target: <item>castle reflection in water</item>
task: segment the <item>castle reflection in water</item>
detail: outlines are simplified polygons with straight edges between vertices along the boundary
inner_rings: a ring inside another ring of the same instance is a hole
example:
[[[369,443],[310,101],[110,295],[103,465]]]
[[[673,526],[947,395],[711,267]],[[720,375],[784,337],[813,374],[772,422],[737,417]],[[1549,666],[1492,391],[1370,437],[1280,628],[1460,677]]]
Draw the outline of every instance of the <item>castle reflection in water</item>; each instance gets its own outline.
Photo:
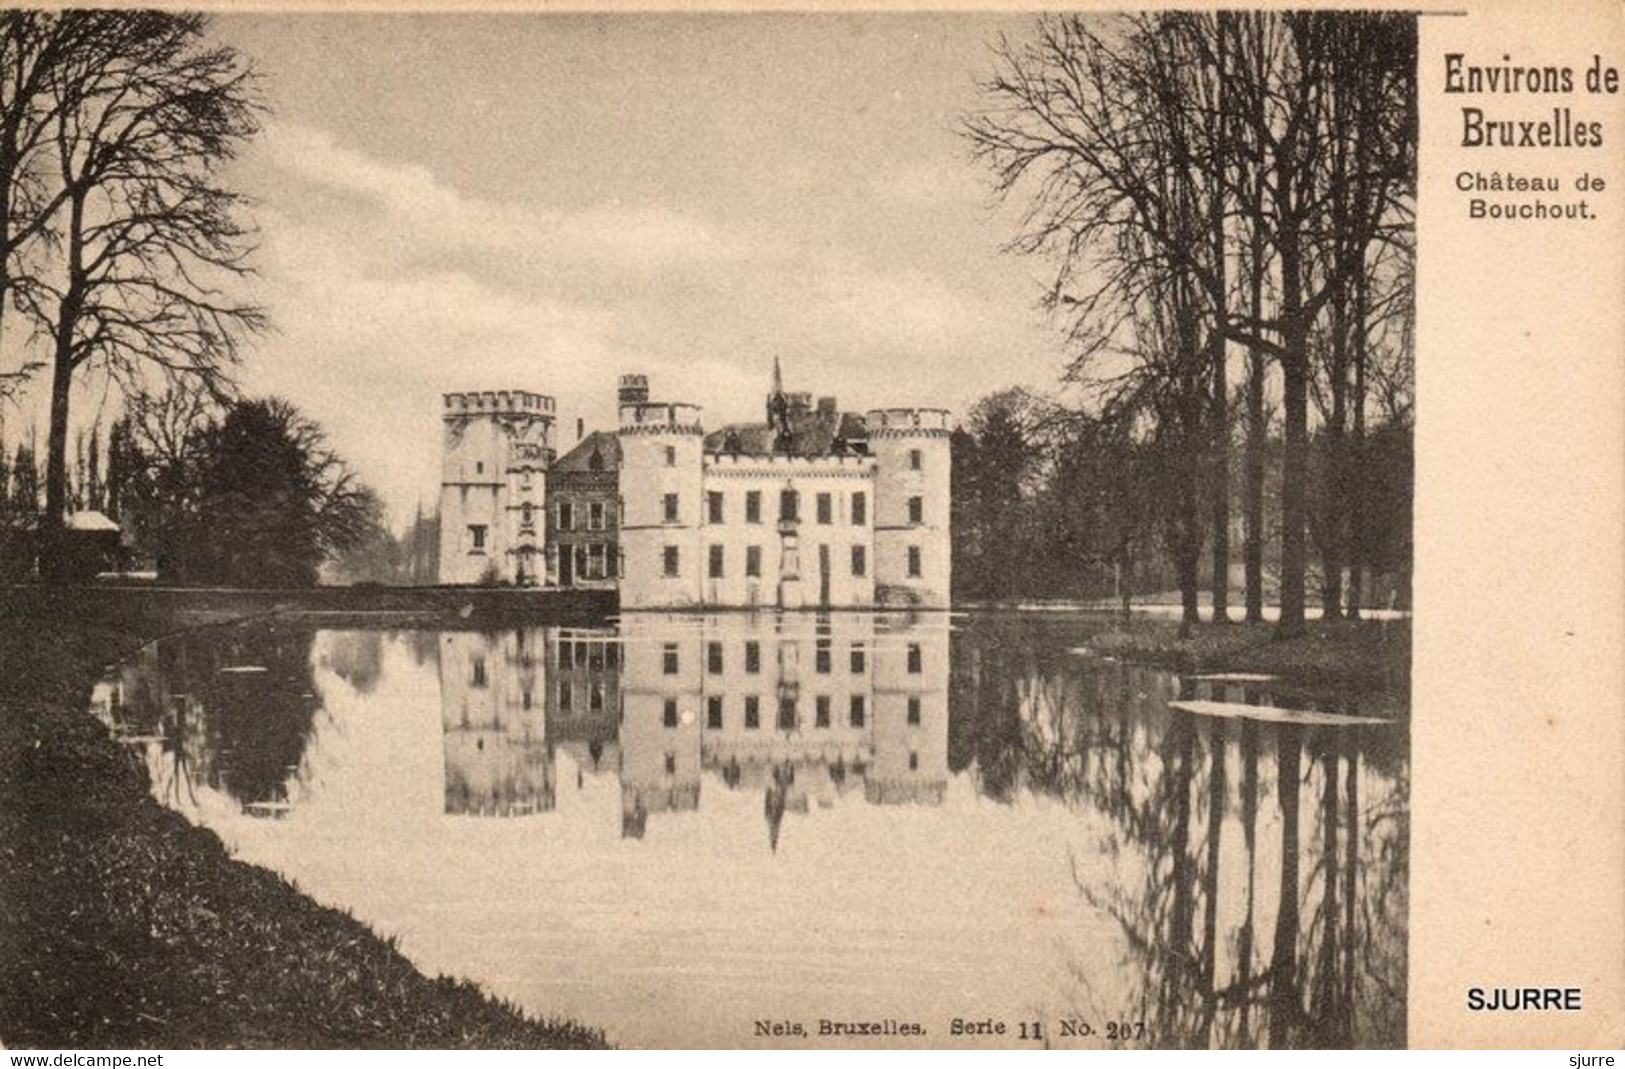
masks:
[[[581,775],[615,771],[622,795],[622,835],[641,839],[652,816],[699,808],[704,787],[760,793],[772,844],[784,815],[832,805],[838,796],[857,791],[873,804],[941,804],[948,780],[948,630],[944,618],[853,615],[755,617],[727,614],[704,617],[634,616],[612,629],[520,628],[499,632],[444,632],[438,636],[445,771],[446,813],[515,816],[551,810],[556,801],[559,749],[568,752]]]
[[[756,1018],[798,1015],[809,990],[830,1016],[873,1014],[878,991],[889,1015],[927,1015],[968,998],[1014,1021],[1031,1012],[1134,1015],[1149,1046],[1395,1046],[1405,1041],[1410,785],[1406,698],[1397,693],[1301,693],[1270,681],[1182,676],[1091,654],[1092,622],[1050,614],[722,614],[633,614],[601,627],[521,626],[482,630],[331,630],[285,621],[166,638],[113,669],[89,694],[91,709],[142,759],[157,799],[220,833],[232,850],[392,934],[424,969],[480,977],[533,1010],[603,1022],[630,1045],[669,1042],[661,1022],[692,1022],[681,1038],[703,1045],[737,1044]],[[1348,714],[1354,721],[1196,715],[1181,699]],[[834,983],[862,957],[867,984]]]

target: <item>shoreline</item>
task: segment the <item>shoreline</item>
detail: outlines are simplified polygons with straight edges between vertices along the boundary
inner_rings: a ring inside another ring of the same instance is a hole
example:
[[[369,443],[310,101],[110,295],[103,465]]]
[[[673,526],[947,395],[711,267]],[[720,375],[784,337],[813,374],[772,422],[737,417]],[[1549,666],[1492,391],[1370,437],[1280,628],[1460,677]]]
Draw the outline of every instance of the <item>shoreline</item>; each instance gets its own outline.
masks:
[[[537,1019],[467,982],[423,975],[394,945],[343,911],[321,906],[283,877],[230,857],[218,837],[153,801],[145,773],[89,713],[89,691],[105,667],[165,633],[238,622],[263,614],[207,605],[103,604],[90,613],[80,591],[37,591],[0,603],[0,661],[10,669],[0,689],[0,911],[0,1039],[9,1047],[151,1048],[232,1047],[584,1048],[605,1046],[602,1031],[572,1022]]]
[[[1284,683],[1298,688],[1343,690],[1408,695],[1410,691],[1411,620],[1309,620],[1302,634],[1292,639],[1277,638],[1274,623],[1215,623],[1205,620],[1194,626],[1190,639],[1180,639],[1178,619],[1145,615],[1124,623],[1120,620],[1087,642],[1092,651],[1135,663],[1186,673],[1253,673],[1278,677]]]

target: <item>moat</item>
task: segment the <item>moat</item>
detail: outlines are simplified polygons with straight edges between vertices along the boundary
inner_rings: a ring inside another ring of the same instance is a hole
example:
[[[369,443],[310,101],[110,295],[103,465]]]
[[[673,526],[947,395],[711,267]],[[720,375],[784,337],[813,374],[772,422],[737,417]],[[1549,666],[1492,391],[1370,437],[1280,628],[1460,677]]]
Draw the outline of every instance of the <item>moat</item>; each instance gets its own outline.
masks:
[[[1130,1023],[1127,1045],[1400,1046],[1405,1038],[1409,751],[1404,700],[1388,694],[1296,693],[1268,679],[1194,677],[1122,664],[1090,650],[1088,617],[831,614],[630,615],[599,627],[510,626],[499,630],[341,630],[283,621],[165,640],[140,652],[95,688],[94,710],[146,764],[156,798],[217,833],[238,858],[281,872],[319,902],[351,911],[427,971],[465,977],[533,1012],[600,1024],[617,1044],[751,1045],[788,1041],[756,1035],[756,1021],[921,1021],[927,1035],[898,1042],[961,1045],[952,1018]],[[1046,1042],[1090,1046],[1105,1038],[1046,1030]]]

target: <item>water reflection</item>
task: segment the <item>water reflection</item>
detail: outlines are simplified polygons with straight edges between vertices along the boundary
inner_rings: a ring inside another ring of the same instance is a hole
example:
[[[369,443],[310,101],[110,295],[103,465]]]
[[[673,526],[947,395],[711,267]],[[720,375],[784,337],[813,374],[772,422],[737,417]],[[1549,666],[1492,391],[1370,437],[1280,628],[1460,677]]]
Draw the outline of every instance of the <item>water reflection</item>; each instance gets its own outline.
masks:
[[[1102,1045],[1109,1024],[1129,1024],[1129,1045],[1277,1047],[1403,1044],[1409,776],[1403,708],[1393,698],[1290,694],[1264,682],[1185,679],[1080,653],[1087,624],[1010,616],[966,620],[950,631],[944,616],[708,616],[632,616],[616,626],[398,633],[267,628],[186,637],[148,648],[95,689],[96,711],[146,759],[158,798],[215,828],[235,850],[396,936],[424,968],[464,974],[534,1008],[604,1023],[618,1042],[754,1043],[756,1020],[917,1019],[944,1046],[951,1015],[1042,1021],[1053,1045]],[[1277,724],[1180,712],[1168,703],[1191,698],[1396,719],[1396,725]]]

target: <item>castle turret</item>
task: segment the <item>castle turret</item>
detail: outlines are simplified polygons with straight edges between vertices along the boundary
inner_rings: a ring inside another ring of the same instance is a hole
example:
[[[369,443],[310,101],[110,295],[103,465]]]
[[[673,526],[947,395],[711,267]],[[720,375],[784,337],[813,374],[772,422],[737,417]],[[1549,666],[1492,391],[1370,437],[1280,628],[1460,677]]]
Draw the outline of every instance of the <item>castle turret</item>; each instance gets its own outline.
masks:
[[[543,572],[545,481],[554,453],[555,404],[552,397],[528,392],[507,390],[445,394],[443,400],[443,459],[439,580],[443,583],[513,582],[526,586],[540,581]]]
[[[876,599],[881,603],[945,609],[949,605],[951,573],[950,520],[950,433],[948,412],[941,409],[895,408],[869,411],[865,418],[869,448],[876,461],[874,534]]]
[[[620,531],[622,560],[621,607],[694,607],[701,603],[701,551],[703,438],[699,406],[676,402],[657,402],[646,400],[624,400],[619,407],[619,435],[621,454],[620,490],[623,508]]]
[[[622,405],[647,403],[649,399],[649,390],[647,376],[640,374],[624,374],[619,377],[618,394],[618,402]]]

